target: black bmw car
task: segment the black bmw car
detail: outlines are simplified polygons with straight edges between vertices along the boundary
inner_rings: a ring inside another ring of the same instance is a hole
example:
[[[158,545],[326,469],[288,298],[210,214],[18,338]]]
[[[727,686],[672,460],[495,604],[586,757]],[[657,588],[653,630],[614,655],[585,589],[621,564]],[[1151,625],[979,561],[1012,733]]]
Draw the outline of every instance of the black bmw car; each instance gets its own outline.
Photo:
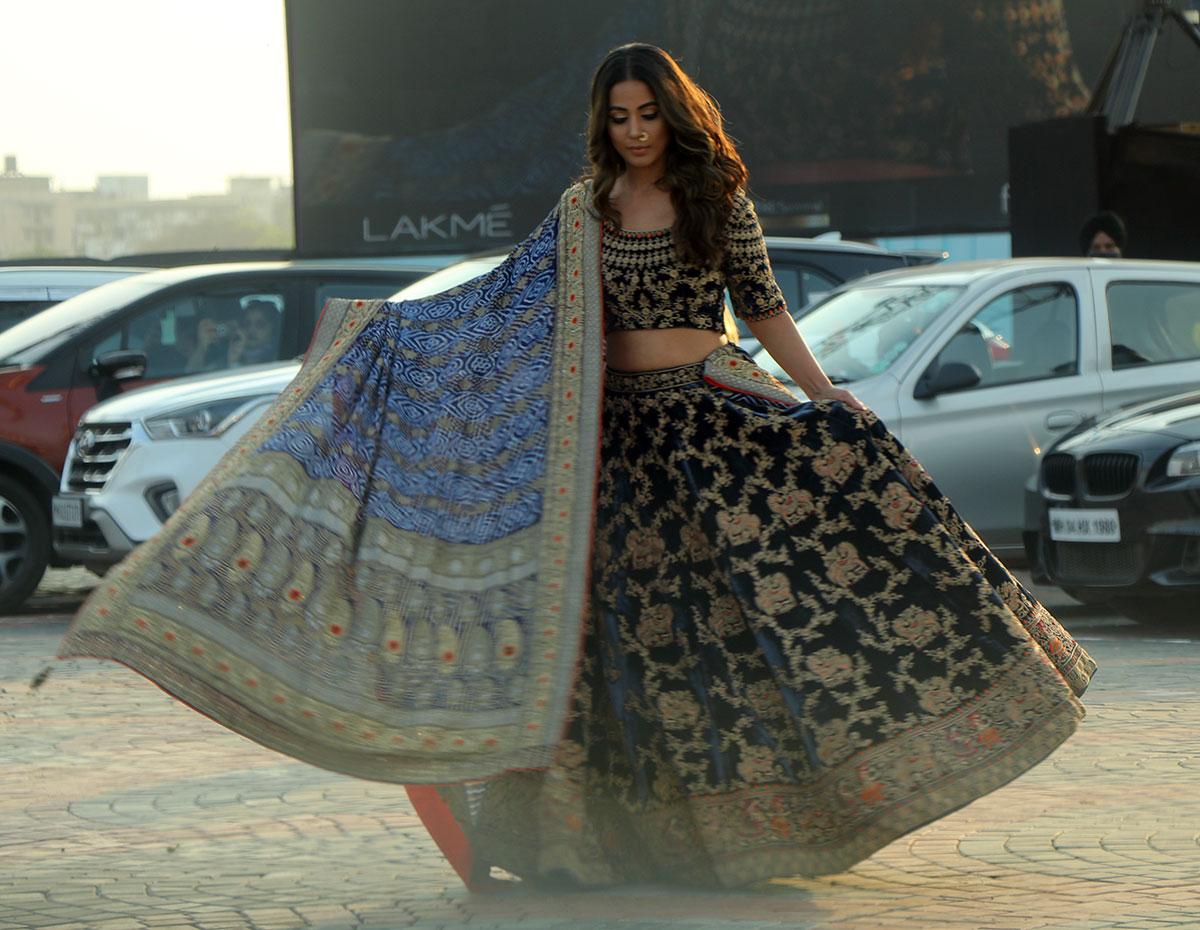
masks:
[[[1136,620],[1200,620],[1200,392],[1193,391],[1131,406],[1103,417],[1059,441],[1043,456],[1034,499],[1027,508],[1026,546],[1035,581],[1051,582],[1084,601],[1109,601]]]

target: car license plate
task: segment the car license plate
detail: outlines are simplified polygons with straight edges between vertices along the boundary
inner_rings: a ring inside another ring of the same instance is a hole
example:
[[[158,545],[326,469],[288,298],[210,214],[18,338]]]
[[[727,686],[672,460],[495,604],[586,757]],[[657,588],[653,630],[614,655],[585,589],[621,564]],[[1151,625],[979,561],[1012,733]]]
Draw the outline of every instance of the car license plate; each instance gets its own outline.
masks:
[[[67,528],[81,528],[83,524],[83,501],[77,498],[63,497],[56,496],[52,502],[52,521],[54,525]]]
[[[1049,526],[1051,540],[1061,542],[1098,542],[1113,543],[1120,542],[1120,524],[1118,512],[1114,509],[1085,509],[1051,508],[1049,512]]]

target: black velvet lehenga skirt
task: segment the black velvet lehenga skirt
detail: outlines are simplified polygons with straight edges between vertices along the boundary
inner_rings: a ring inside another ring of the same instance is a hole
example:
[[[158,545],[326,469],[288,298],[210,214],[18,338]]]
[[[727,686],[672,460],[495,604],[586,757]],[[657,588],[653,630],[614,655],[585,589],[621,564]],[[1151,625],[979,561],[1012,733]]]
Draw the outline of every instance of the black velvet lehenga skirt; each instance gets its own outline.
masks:
[[[1078,699],[1096,666],[1089,656],[995,558],[877,417],[834,403],[790,403],[740,349],[725,347],[700,364],[645,373],[608,372],[594,545],[591,612],[570,722],[554,765],[547,770],[509,773],[479,784],[439,789],[479,864],[498,866],[525,878],[598,885],[637,881],[733,886],[779,876],[840,871],[905,833],[997,788],[1043,759],[1072,733],[1084,713]]]

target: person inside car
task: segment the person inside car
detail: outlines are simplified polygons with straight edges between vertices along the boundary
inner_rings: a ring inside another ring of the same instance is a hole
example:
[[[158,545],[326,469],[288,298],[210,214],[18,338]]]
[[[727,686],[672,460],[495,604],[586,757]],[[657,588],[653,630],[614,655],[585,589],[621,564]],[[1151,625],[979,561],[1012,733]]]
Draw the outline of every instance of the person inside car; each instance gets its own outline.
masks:
[[[201,313],[194,317],[183,317],[177,323],[178,331],[178,342],[185,357],[183,370],[188,374],[215,371],[227,367],[227,357],[229,334],[229,326],[209,314]]]
[[[278,356],[279,326],[279,314],[274,305],[267,300],[254,300],[247,305],[244,317],[234,324],[230,336],[227,359],[229,367],[274,361]]]

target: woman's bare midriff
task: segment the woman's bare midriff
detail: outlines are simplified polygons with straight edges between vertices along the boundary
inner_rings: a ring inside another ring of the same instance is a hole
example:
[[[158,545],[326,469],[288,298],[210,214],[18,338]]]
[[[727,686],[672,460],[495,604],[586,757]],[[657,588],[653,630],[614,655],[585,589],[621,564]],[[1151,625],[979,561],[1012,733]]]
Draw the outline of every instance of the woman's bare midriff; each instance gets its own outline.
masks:
[[[684,327],[660,329],[620,330],[607,333],[607,367],[623,371],[640,371],[681,366],[701,361],[715,349],[729,342],[723,333]]]

